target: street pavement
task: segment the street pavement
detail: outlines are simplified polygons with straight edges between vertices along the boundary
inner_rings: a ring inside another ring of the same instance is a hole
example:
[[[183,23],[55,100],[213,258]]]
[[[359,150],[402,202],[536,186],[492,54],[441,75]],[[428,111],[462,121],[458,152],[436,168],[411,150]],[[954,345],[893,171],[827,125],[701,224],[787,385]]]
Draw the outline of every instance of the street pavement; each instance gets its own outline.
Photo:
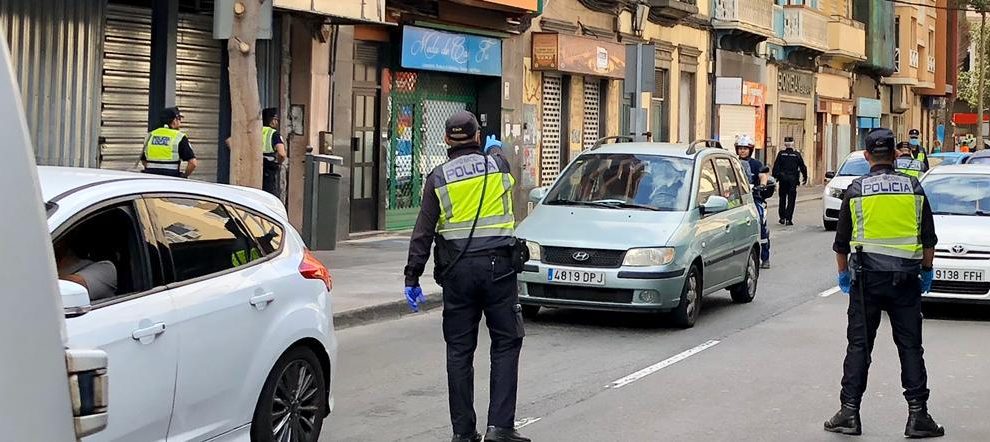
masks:
[[[524,433],[539,441],[723,440],[750,441],[839,440],[843,437],[822,432],[821,425],[836,409],[844,345],[846,296],[835,292],[832,235],[821,229],[818,201],[799,204],[794,227],[773,226],[773,268],[762,273],[758,295],[752,304],[733,305],[726,292],[705,298],[700,322],[690,330],[672,329],[655,316],[562,310],[546,311],[529,323],[521,359],[517,419]],[[440,311],[340,330],[340,367],[336,379],[336,410],[324,425],[323,441],[434,441],[450,439]],[[987,440],[990,433],[990,390],[981,377],[990,370],[990,349],[982,339],[990,330],[990,309],[949,306],[926,309],[925,334],[933,415],[948,427],[946,440]],[[899,385],[898,361],[886,324],[878,336],[870,385],[864,403],[865,440],[900,440],[907,413]],[[476,407],[479,413],[479,431],[485,426],[488,391],[488,339],[483,327],[476,362]]]

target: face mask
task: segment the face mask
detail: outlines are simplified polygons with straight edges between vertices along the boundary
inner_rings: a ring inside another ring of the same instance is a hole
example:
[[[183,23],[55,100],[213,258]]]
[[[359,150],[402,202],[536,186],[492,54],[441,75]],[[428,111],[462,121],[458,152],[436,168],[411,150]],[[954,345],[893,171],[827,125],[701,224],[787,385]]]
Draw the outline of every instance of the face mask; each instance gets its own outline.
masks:
[[[789,149],[794,148],[794,143],[792,142],[785,142],[784,145],[785,149]]]
[[[920,145],[920,141],[918,139],[914,138],[913,138],[909,140],[910,145],[913,146],[918,146]]]

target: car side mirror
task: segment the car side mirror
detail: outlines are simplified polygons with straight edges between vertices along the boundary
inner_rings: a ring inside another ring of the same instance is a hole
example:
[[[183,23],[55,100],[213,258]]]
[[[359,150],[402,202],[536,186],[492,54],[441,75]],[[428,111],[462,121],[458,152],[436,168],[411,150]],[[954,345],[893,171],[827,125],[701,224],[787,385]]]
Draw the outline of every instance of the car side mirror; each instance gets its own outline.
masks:
[[[83,285],[71,281],[63,280],[58,280],[58,286],[62,301],[64,312],[67,317],[75,317],[87,313],[90,309],[90,299],[88,291]]]
[[[531,190],[529,196],[529,200],[534,204],[539,203],[549,192],[549,187],[538,187]]]
[[[711,195],[704,204],[700,206],[701,215],[715,214],[727,211],[729,208],[729,200],[721,196]]]
[[[825,178],[828,180],[832,179],[836,176],[836,172],[834,171],[827,171],[825,174]]]

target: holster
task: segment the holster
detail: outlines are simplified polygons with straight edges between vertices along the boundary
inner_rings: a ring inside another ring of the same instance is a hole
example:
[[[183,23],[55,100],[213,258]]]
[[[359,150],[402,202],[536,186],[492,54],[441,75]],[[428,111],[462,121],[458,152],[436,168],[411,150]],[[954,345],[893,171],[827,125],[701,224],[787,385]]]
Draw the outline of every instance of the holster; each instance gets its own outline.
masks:
[[[442,287],[444,277],[450,267],[452,266],[457,254],[457,250],[446,240],[441,235],[436,235],[434,243],[434,278],[436,283]]]
[[[516,238],[512,238],[510,244],[512,267],[516,274],[522,273],[525,264],[530,258],[529,250],[526,242],[524,239]]]

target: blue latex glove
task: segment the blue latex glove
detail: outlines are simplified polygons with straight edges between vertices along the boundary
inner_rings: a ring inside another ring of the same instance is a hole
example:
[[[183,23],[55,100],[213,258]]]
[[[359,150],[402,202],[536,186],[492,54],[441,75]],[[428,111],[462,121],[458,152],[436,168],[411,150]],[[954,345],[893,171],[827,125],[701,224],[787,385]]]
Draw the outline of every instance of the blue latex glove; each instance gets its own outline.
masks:
[[[494,134],[487,137],[485,141],[485,148],[484,150],[487,154],[492,148],[502,148],[502,143],[496,138]]]
[[[418,312],[420,307],[427,301],[420,286],[416,286],[414,287],[405,287],[404,292],[406,300],[412,312]]]
[[[921,273],[921,284],[922,292],[926,293],[930,292],[932,286],[934,275],[934,270],[923,270]]]
[[[849,294],[851,289],[852,279],[852,273],[848,270],[840,272],[837,276],[837,282],[840,289],[844,294]]]

